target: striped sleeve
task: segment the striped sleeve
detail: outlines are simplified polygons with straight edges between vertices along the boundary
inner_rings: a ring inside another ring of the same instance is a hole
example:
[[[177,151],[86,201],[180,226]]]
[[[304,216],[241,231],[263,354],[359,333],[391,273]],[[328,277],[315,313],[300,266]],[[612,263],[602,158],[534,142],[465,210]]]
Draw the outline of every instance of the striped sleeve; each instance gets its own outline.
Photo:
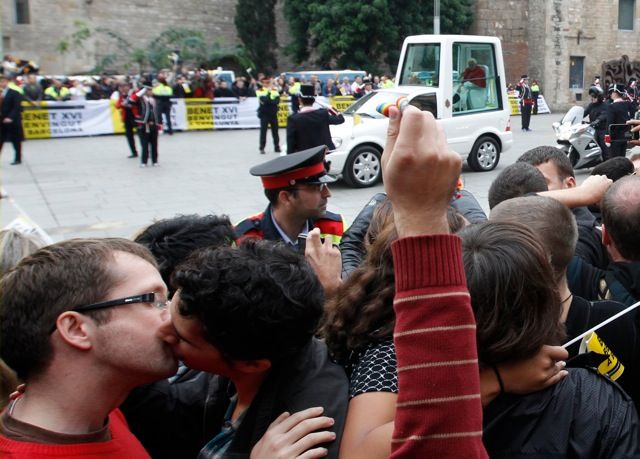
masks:
[[[392,246],[396,279],[396,294],[394,302],[396,317],[394,340],[397,356],[399,390],[392,444],[392,458],[442,457],[471,459],[488,457],[482,442],[482,413],[476,343],[475,325],[462,262],[460,241],[457,236],[436,235],[407,238],[396,241]]]

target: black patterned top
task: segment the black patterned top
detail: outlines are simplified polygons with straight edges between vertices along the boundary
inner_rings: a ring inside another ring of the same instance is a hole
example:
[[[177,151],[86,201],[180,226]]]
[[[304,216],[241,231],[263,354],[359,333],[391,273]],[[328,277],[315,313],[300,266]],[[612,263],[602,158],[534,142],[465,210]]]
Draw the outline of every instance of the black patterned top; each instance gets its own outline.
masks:
[[[396,358],[395,349],[392,337],[379,343],[372,344],[355,355],[351,360],[350,369],[350,399],[363,393],[374,392],[387,392],[398,393],[398,380],[396,366]]]

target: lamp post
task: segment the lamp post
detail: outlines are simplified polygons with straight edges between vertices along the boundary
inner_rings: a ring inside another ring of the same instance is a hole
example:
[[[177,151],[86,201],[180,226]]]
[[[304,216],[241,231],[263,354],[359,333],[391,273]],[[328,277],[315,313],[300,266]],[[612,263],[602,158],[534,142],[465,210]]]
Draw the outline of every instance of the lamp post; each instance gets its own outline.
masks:
[[[436,34],[440,34],[440,0],[434,0],[434,20],[433,33]]]

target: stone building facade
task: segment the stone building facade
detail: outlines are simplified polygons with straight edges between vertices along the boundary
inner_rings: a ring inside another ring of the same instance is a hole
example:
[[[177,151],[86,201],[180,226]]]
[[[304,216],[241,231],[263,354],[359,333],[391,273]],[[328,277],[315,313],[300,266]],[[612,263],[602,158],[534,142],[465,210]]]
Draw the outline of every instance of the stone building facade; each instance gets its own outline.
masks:
[[[516,83],[524,72],[539,82],[548,103],[553,109],[561,110],[577,102],[582,103],[587,99],[587,92],[594,75],[599,74],[606,80],[626,80],[631,76],[640,77],[640,12],[640,0],[476,0],[475,21],[468,33],[499,36],[502,40],[508,83]],[[108,40],[88,39],[82,49],[74,49],[62,55],[55,47],[74,31],[74,21],[81,20],[92,29],[98,27],[115,31],[136,47],[143,47],[169,27],[186,27],[203,32],[207,39],[229,48],[240,44],[234,24],[236,0],[189,0],[182,2],[155,0],[2,0],[2,52],[37,61],[45,73],[83,73],[94,67],[99,58],[111,52]],[[276,27],[279,46],[278,60],[281,71],[292,68],[292,64],[281,51],[289,38],[280,0],[276,7]]]
[[[236,1],[230,0],[190,0],[184,1],[142,0],[2,0],[2,52],[22,58],[35,60],[47,74],[82,73],[92,69],[100,57],[106,55],[115,44],[103,36],[86,40],[83,47],[61,54],[56,46],[75,31],[74,21],[83,21],[93,30],[99,27],[116,32],[136,47],[145,47],[164,30],[173,27],[183,27],[201,31],[209,41],[220,43],[223,47],[231,47],[239,44],[234,22]]]
[[[495,35],[502,39],[508,82],[517,83],[522,73],[539,82],[546,100],[553,109],[562,110],[576,103],[583,104],[588,100],[588,89],[595,75],[600,75],[606,83],[617,80],[626,82],[630,76],[640,77],[640,63],[634,62],[640,58],[640,4],[634,0],[476,0],[476,17],[469,33],[483,35]]]

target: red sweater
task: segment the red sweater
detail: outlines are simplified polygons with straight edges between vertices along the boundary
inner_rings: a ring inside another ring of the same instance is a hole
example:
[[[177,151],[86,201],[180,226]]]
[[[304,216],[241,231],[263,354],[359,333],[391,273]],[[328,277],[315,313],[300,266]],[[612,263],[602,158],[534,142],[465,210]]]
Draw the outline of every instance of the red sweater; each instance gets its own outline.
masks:
[[[114,410],[109,417],[109,427],[112,439],[106,442],[83,443],[63,445],[58,445],[24,442],[12,440],[0,435],[0,457],[5,458],[36,459],[45,458],[75,458],[120,459],[124,458],[131,459],[149,459],[150,457],[144,448],[136,438],[129,430],[123,415],[119,410]]]
[[[407,238],[396,241],[392,246],[396,279],[394,344],[396,349],[399,384],[391,458],[488,458],[482,442],[482,412],[477,355],[475,322],[471,307],[461,255],[461,245],[458,236],[436,235]]]

